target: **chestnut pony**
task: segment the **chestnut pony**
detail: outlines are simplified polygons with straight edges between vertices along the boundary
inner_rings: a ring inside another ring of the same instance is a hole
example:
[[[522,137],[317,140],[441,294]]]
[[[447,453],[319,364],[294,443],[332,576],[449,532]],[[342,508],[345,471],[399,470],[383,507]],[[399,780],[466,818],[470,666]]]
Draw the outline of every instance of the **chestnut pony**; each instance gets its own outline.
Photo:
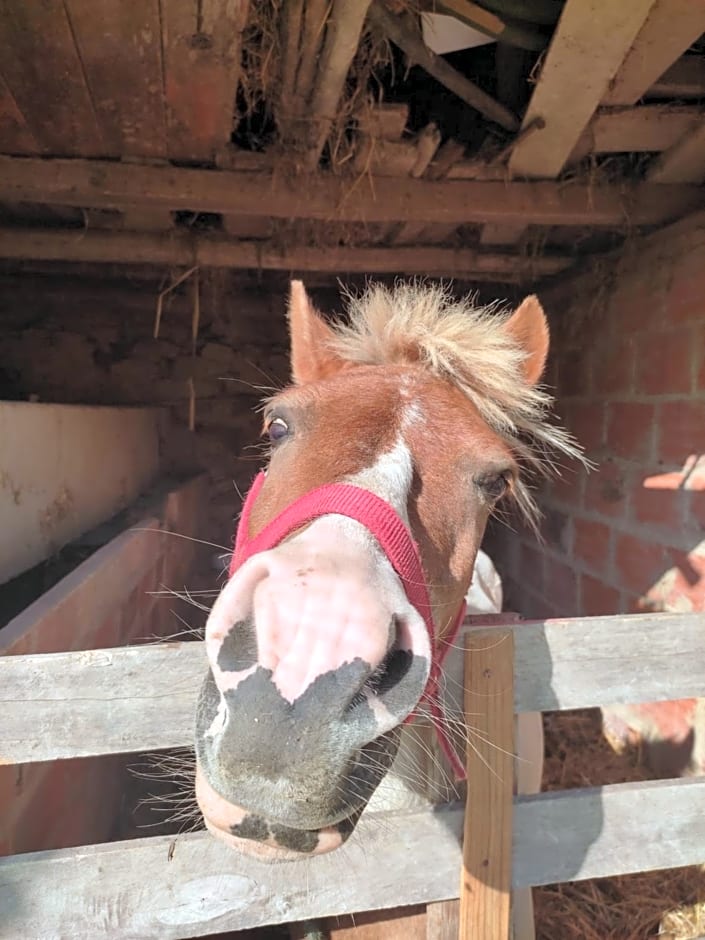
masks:
[[[245,501],[229,579],[211,611],[205,632],[209,668],[197,709],[197,799],[210,832],[238,850],[277,860],[330,851],[344,842],[397,756],[402,725],[422,708],[432,713],[453,766],[459,763],[444,732],[440,688],[441,664],[462,616],[486,522],[501,499],[513,499],[532,521],[537,511],[523,476],[526,470],[547,470],[550,450],[577,456],[577,447],[566,433],[545,421],[551,398],[538,386],[550,342],[546,321],[537,297],[528,297],[513,314],[454,300],[442,288],[420,285],[370,286],[361,298],[349,298],[347,320],[329,325],[314,309],[301,282],[292,282],[289,309],[292,385],[266,402],[263,429],[271,444],[271,458]]]

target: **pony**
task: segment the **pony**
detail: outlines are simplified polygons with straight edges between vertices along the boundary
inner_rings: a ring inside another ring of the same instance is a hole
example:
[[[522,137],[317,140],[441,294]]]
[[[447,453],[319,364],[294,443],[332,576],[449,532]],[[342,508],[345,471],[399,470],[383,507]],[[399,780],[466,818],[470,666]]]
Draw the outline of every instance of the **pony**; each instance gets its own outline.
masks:
[[[552,398],[540,384],[549,345],[549,330],[539,299],[529,295],[514,312],[453,298],[445,287],[420,283],[368,286],[360,296],[347,295],[346,319],[328,322],[314,307],[301,282],[292,281],[288,304],[292,383],[263,404],[263,434],[270,448],[266,471],[258,475],[242,510],[229,577],[205,624],[208,671],[199,696],[196,724],[196,798],[206,825],[213,835],[240,852],[279,861],[335,850],[348,839],[364,809],[408,802],[420,794],[407,775],[393,773],[410,749],[403,744],[413,717],[429,713],[451,766],[461,778],[463,764],[443,693],[443,660],[452,646],[468,600],[473,612],[501,610],[501,589],[494,567],[479,549],[488,519],[508,500],[536,527],[538,513],[529,478],[556,470],[553,454],[579,456],[579,447],[569,434],[548,420]]]

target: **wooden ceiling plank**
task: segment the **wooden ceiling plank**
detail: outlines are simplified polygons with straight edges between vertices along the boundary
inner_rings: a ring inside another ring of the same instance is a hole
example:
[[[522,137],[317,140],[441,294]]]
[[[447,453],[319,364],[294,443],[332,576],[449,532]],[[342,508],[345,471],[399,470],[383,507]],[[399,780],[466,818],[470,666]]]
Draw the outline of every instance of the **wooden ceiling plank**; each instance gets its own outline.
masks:
[[[694,54],[682,56],[648,89],[647,98],[660,99],[678,99],[683,100],[705,98],[705,57]]]
[[[520,142],[509,157],[509,169],[515,176],[550,179],[558,176],[607,91],[611,80],[618,70],[656,0],[622,0],[618,3],[605,4],[599,0],[567,0],[522,124],[523,129],[540,117],[545,121],[545,127]]]
[[[9,90],[33,137],[44,152],[64,156],[115,156],[103,140],[65,9],[61,0],[43,0],[42,4],[22,0],[0,0],[0,61],[2,73]]]
[[[42,149],[29,128],[16,102],[2,76],[0,74],[0,153],[15,155],[38,155],[42,153]]]
[[[578,162],[590,153],[660,152],[668,149],[695,127],[705,116],[705,109],[695,106],[675,106],[659,104],[653,104],[635,107],[600,109],[578,142],[569,159],[570,164]]]
[[[703,121],[694,132],[688,133],[669,150],[656,159],[647,172],[646,177],[652,183],[666,184],[673,183],[705,183],[705,121]]]
[[[245,269],[319,271],[377,274],[391,273],[422,274],[515,282],[558,273],[566,269],[574,259],[548,256],[530,259],[508,253],[479,253],[471,249],[423,248],[335,247],[328,248],[296,246],[283,250],[266,242],[241,241],[215,236],[195,236],[188,232],[174,232],[168,239],[156,233],[134,233],[118,231],[65,231],[14,228],[0,230],[0,257],[7,259],[26,259],[70,262],[185,265],[192,265],[196,261],[206,267]]]
[[[699,0],[656,0],[632,47],[615,76],[603,101],[607,106],[632,105],[639,101],[664,73],[705,31],[705,4]]]
[[[247,173],[84,160],[48,160],[0,156],[0,198],[9,201],[30,201],[82,207],[190,210],[195,212],[236,213],[271,218],[374,222],[413,221],[465,224],[522,221],[526,224],[618,226],[628,220],[632,226],[656,225],[673,220],[703,204],[705,193],[696,186],[559,184],[554,182],[492,182],[432,181],[408,179],[350,180],[322,172],[301,178],[296,187],[278,174]]]
[[[124,156],[135,156],[160,159],[166,159],[166,118],[162,75],[160,18],[158,0],[102,0],[98,9],[95,0],[65,0],[67,12],[101,127],[111,152]]]
[[[484,246],[515,246],[520,242],[527,229],[526,223],[520,221],[512,225],[505,223],[491,223],[483,226],[480,235],[480,244]]]
[[[203,0],[199,5],[192,0],[162,0],[162,22],[168,129],[168,157],[176,161],[214,162],[218,152],[229,144],[234,125],[235,101],[240,74],[241,56],[241,35],[247,19],[250,0]]]

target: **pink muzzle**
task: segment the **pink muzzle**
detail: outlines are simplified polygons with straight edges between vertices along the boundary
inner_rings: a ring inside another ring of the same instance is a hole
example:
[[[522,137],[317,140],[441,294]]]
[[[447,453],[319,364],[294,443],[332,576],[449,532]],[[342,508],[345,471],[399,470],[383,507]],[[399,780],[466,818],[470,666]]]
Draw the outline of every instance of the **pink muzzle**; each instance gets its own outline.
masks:
[[[276,547],[294,531],[325,515],[334,514],[348,517],[363,525],[375,538],[400,580],[409,601],[423,619],[429,636],[432,654],[429,676],[420,701],[428,705],[441,748],[449,761],[458,780],[466,779],[465,766],[451,742],[440,697],[440,679],[443,662],[457,635],[464,618],[466,605],[462,604],[448,639],[440,645],[432,613],[426,578],[418,549],[408,528],[392,507],[372,492],[349,484],[326,484],[307,493],[289,505],[251,540],[247,535],[251,510],[265,480],[266,472],[259,472],[246,497],[237,530],[234,551],[229,570],[229,578],[253,555]],[[405,720],[410,722],[417,713],[418,708]]]

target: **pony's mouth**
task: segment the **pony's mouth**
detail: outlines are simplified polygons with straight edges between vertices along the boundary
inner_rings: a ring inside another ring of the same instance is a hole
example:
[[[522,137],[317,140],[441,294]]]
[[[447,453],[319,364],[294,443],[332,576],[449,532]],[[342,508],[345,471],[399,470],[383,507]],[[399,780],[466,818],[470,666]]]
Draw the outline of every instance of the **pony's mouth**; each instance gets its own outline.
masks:
[[[303,856],[320,855],[337,849],[345,842],[355,827],[362,810],[332,825],[316,829],[298,829],[265,819],[231,803],[218,794],[208,782],[199,766],[196,773],[196,796],[207,828],[215,837],[240,853],[269,861],[285,861],[299,859]]]

